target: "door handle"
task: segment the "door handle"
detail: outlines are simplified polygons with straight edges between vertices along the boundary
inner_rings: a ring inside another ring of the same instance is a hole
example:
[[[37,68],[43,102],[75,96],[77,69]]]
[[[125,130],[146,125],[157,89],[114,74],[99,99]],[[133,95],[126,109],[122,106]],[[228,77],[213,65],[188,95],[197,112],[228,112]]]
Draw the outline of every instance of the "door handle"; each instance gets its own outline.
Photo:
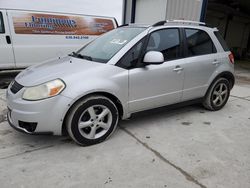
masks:
[[[176,72],[182,71],[184,69],[182,67],[178,66],[176,66],[173,70]]]
[[[10,36],[6,35],[6,40],[7,44],[11,44],[11,41]]]
[[[221,63],[220,62],[216,60],[215,59],[212,63],[213,65],[217,65]]]

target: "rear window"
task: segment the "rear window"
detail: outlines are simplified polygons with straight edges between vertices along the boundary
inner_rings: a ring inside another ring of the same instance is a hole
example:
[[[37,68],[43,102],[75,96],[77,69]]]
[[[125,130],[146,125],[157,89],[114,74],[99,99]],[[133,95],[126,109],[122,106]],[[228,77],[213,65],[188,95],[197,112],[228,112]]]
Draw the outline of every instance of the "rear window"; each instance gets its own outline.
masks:
[[[216,50],[214,45],[210,37],[205,31],[196,29],[185,29],[186,37],[188,52],[188,56],[196,56],[209,54],[216,53]]]
[[[230,50],[225,41],[221,35],[221,34],[217,31],[215,32],[214,33],[221,45],[225,52],[226,51],[230,51]]]
[[[4,30],[3,17],[1,11],[0,14],[0,33],[4,33],[5,31]]]

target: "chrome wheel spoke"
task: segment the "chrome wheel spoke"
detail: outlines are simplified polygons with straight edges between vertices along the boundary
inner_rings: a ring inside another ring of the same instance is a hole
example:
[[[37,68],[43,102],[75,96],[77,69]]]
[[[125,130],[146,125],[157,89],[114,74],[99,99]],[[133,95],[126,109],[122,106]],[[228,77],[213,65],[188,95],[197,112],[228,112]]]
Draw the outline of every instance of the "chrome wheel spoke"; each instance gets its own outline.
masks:
[[[214,95],[218,96],[219,94],[219,92],[218,91],[214,91]]]
[[[79,128],[82,129],[88,127],[90,127],[92,123],[91,121],[86,121],[88,122],[79,122]]]
[[[90,137],[88,138],[94,139],[96,134],[97,127],[96,126],[92,126],[94,127],[91,127],[91,130],[88,136]]]
[[[220,84],[220,87],[219,92],[221,93],[223,90],[223,84]]]
[[[108,130],[110,126],[108,123],[100,122],[98,123],[99,127],[100,127],[106,130]]]
[[[219,95],[218,98],[217,96],[215,100],[213,100],[214,105],[215,103],[216,105],[219,99]]]
[[[92,106],[87,109],[87,110],[92,120],[93,119],[97,116],[96,115],[95,111],[93,107],[93,106]]]
[[[105,117],[106,115],[110,113],[109,109],[106,108],[104,109],[103,110],[101,113],[100,115],[99,113],[99,119],[101,119]]]
[[[227,92],[227,90],[224,90],[221,94],[221,95],[225,95]]]
[[[220,100],[219,105],[223,103],[223,99],[221,95],[219,97],[219,102]]]

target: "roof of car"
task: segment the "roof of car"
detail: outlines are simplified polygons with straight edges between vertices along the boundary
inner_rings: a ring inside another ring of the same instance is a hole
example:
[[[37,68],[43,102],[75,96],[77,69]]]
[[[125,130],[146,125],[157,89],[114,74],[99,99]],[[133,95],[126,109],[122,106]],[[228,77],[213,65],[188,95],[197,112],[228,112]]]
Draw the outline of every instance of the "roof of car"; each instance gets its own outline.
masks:
[[[186,20],[167,20],[163,21],[160,21],[152,25],[148,24],[141,24],[135,23],[125,24],[118,27],[135,27],[152,28],[168,26],[188,27],[192,28],[196,28],[211,29],[215,31],[219,31],[218,30],[217,28],[212,28],[208,26],[203,22],[194,21]]]

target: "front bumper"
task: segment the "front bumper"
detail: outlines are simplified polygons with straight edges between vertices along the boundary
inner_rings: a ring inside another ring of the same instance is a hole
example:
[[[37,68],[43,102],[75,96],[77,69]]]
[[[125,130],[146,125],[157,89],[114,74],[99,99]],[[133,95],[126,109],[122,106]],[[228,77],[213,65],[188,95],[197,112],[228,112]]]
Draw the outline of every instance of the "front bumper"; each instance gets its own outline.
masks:
[[[60,95],[50,98],[42,100],[36,101],[27,101],[22,99],[22,94],[24,89],[20,90],[17,94],[13,94],[8,88],[7,93],[7,103],[8,111],[7,118],[10,126],[19,131],[25,133],[34,135],[39,134],[47,134],[62,135],[62,126],[64,117],[70,106],[71,99],[67,97]],[[35,124],[35,129],[26,127],[30,125]],[[25,126],[22,125],[25,124]]]
[[[7,114],[7,119],[10,126],[16,130],[23,133],[33,135],[51,135],[54,133],[52,132],[31,132],[24,128],[18,127],[20,126],[15,126],[13,123],[11,119],[11,111],[10,108]]]

